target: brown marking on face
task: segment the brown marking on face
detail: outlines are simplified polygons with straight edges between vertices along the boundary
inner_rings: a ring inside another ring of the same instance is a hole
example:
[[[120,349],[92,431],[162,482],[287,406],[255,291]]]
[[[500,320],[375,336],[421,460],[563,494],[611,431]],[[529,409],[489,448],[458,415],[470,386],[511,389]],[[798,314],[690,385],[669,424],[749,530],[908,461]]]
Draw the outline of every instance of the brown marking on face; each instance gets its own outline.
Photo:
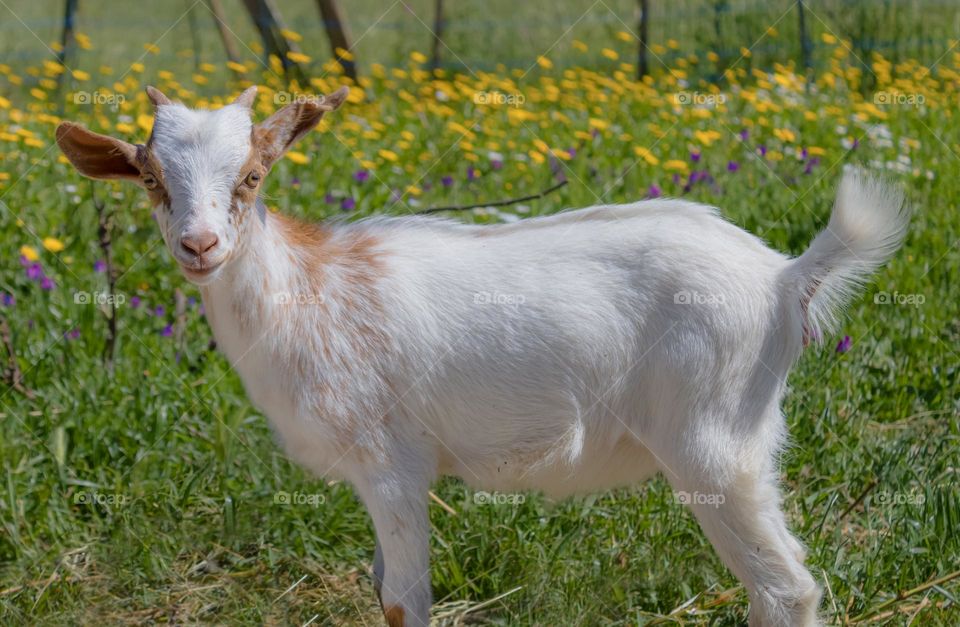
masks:
[[[136,161],[140,173],[141,183],[146,190],[151,203],[153,207],[162,207],[170,211],[170,199],[166,188],[163,169],[159,161],[154,154],[151,148],[150,142],[144,146],[138,146]],[[156,185],[153,189],[147,188],[143,182],[147,176],[152,176],[156,181]]]
[[[384,608],[384,616],[387,623],[388,627],[404,627],[404,609],[400,606],[392,606],[390,607]]]
[[[255,205],[266,171],[262,164],[259,152],[252,142],[250,154],[245,162],[239,169],[230,207],[230,222],[238,228],[242,226],[251,208]],[[255,185],[251,186],[248,181],[250,174],[254,172],[260,174],[260,179]]]

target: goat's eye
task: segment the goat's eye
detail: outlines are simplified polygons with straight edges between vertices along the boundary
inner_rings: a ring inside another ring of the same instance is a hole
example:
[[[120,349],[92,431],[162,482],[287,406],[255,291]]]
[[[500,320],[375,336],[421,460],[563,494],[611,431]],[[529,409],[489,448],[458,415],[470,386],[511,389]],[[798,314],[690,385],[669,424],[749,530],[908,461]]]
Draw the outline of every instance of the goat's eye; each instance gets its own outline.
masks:
[[[254,171],[249,173],[246,177],[244,182],[248,186],[252,188],[256,187],[259,183],[261,179],[261,176],[258,172]]]
[[[154,175],[150,174],[146,174],[142,176],[142,181],[144,185],[148,190],[152,190],[156,189],[158,185],[158,181]]]

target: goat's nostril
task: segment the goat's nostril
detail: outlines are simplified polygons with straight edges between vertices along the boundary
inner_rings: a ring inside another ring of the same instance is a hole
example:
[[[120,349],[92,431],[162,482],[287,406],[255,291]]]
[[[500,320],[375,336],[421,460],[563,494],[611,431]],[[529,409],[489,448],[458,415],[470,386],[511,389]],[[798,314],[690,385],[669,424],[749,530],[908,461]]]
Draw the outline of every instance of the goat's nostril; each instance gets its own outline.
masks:
[[[208,231],[192,236],[186,236],[181,238],[181,246],[188,252],[194,255],[199,256],[213,249],[218,244],[218,238],[215,233]]]

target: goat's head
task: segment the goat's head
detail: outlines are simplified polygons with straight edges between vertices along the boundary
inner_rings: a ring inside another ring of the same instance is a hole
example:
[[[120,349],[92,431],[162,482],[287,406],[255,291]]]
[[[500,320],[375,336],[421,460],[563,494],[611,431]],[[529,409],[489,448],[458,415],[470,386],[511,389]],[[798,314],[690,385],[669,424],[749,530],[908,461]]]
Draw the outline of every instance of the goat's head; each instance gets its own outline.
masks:
[[[122,140],[92,132],[74,123],[64,122],[57,127],[56,140],[62,151],[81,174],[96,179],[122,179],[134,182],[146,189],[157,211],[156,216],[166,244],[188,279],[197,284],[206,284],[213,280],[223,266],[243,248],[250,222],[244,219],[256,211],[259,190],[272,165],[297,141],[315,127],[325,113],[339,107],[348,95],[345,86],[327,97],[300,98],[257,125],[250,120],[257,87],[250,87],[228,105],[218,110],[192,110],[179,103],[173,103],[157,89],[148,86],[147,93],[156,110],[153,131],[147,143],[134,145]]]

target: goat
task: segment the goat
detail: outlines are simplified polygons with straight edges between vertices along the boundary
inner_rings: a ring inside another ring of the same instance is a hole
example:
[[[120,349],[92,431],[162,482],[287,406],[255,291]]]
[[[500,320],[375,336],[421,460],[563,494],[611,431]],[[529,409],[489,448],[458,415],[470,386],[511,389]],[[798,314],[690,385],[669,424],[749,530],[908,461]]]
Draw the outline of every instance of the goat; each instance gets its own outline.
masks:
[[[287,105],[259,124],[251,122],[255,86],[218,110],[192,110],[147,87],[157,115],[148,143],[137,146],[63,121],[55,136],[65,156],[85,177],[129,180],[147,189],[168,249],[188,280],[198,286],[216,341],[239,374],[253,403],[266,414],[289,456],[315,473],[347,479],[367,508],[376,530],[373,580],[388,625],[426,625],[430,610],[428,489],[440,475],[455,475],[484,490],[537,490],[554,497],[635,484],[660,471],[679,494],[715,496],[687,499],[706,536],[749,593],[751,625],[817,625],[820,588],[804,566],[804,546],[787,530],[774,460],[787,435],[780,407],[789,370],[808,342],[835,328],[840,307],[901,246],[910,217],[902,195],[852,168],[843,176],[828,225],[801,256],[791,259],[720,217],[714,208],[675,199],[586,208],[509,224],[480,226],[426,217],[380,217],[348,223],[311,224],[268,211],[257,195],[274,162],[346,99],[348,89]]]

